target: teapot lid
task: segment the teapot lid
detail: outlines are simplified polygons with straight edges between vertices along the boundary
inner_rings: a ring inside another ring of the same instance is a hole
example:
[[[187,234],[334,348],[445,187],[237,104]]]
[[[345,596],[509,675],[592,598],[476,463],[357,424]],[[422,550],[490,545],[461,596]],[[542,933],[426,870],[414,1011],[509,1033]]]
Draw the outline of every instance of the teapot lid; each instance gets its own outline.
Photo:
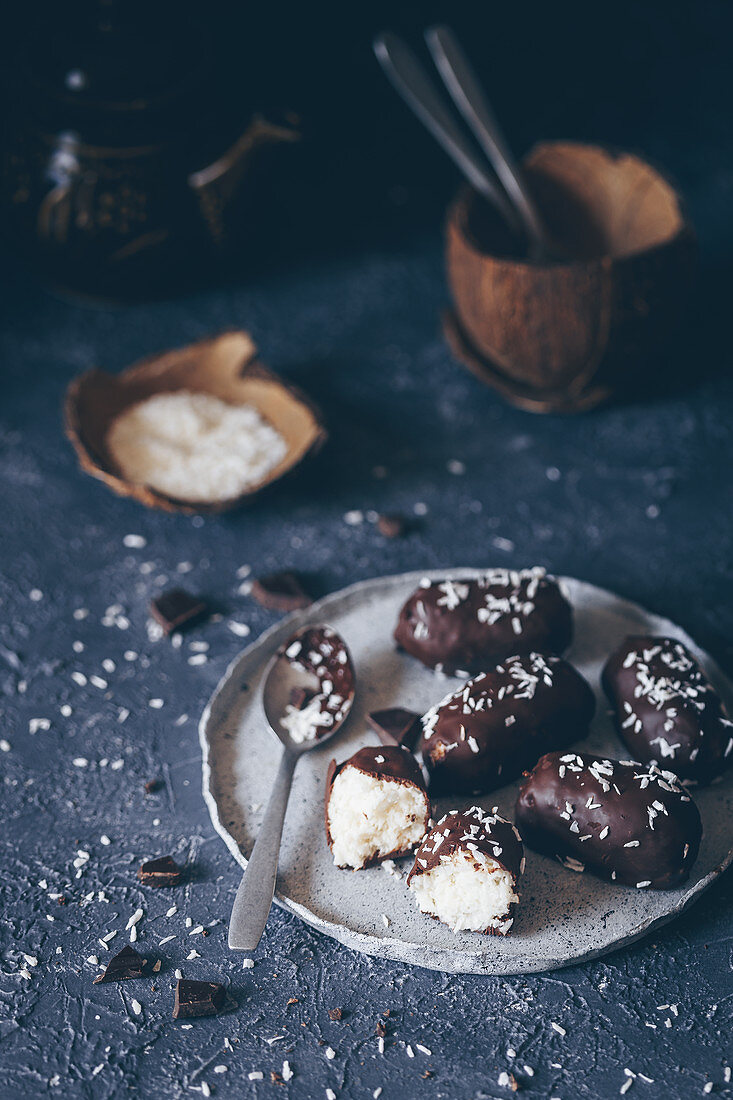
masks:
[[[190,131],[211,104],[212,49],[208,34],[184,11],[185,5],[145,0],[80,0],[70,5],[51,4],[44,10],[42,34],[33,29],[18,53],[10,91],[22,94],[22,104],[50,129],[78,130],[85,139],[114,145],[152,141]]]

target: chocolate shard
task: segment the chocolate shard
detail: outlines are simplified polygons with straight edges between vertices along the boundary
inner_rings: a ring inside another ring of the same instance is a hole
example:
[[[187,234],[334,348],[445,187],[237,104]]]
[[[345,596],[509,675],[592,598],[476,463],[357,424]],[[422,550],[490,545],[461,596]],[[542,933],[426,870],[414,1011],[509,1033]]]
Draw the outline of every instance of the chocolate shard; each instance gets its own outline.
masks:
[[[155,887],[166,887],[178,885],[182,881],[183,870],[170,855],[143,862],[140,867],[138,873],[138,878],[143,884]]]
[[[377,520],[377,527],[380,533],[386,538],[398,538],[403,536],[409,531],[410,525],[408,518],[401,514],[395,513],[390,514],[380,514]]]
[[[127,945],[111,958],[104,971],[94,979],[94,984],[144,977],[147,960],[140,955],[132,946]]]
[[[298,710],[304,709],[318,693],[311,691],[304,687],[296,687],[291,689],[289,697],[290,704]]]
[[[236,1003],[223,984],[213,982],[197,981],[181,979],[176,983],[173,1019],[202,1017],[219,1015],[236,1007]]]
[[[166,635],[201,620],[209,611],[208,605],[201,599],[180,588],[174,588],[163,593],[151,601],[151,613],[153,617],[160,625]]]
[[[270,610],[285,611],[291,611],[308,607],[313,602],[312,598],[307,592],[297,574],[290,571],[281,571],[255,579],[252,585],[252,595],[262,606]]]
[[[421,716],[414,712],[401,708],[388,708],[383,710],[372,712],[367,715],[367,722],[376,733],[383,744],[400,746],[412,751],[418,738],[421,726]]]

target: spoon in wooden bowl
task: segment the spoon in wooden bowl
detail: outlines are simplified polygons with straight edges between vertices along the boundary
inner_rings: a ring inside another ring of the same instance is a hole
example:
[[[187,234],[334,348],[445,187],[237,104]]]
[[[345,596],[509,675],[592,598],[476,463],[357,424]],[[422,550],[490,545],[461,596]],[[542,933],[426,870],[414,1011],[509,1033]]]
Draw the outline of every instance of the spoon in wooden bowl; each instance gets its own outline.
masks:
[[[295,767],[303,754],[323,744],[340,731],[352,708],[355,690],[355,676],[350,654],[342,638],[327,625],[305,626],[283,643],[271,661],[264,682],[262,698],[265,715],[272,731],[282,743],[284,750],[264,817],[235,898],[230,921],[228,941],[230,949],[251,952],[255,950],[264,931],[274,896],[282,831]]]
[[[456,106],[469,126],[496,173],[496,179],[490,175],[452,117],[419,59],[398,36],[390,32],[381,33],[374,41],[374,51],[386,74],[398,92],[457,165],[472,186],[493,204],[510,227],[522,231],[528,240],[530,257],[536,261],[552,259],[553,255],[542,219],[519,166],[514,157],[475,72],[455,35],[448,27],[434,27],[425,32],[425,38],[437,69]]]

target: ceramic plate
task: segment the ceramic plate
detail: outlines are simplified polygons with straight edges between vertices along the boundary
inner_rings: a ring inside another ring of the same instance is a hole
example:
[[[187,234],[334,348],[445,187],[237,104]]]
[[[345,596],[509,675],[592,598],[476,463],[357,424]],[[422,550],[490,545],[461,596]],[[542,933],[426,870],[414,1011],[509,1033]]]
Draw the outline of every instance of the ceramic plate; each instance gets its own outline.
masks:
[[[503,938],[453,932],[418,911],[403,879],[411,861],[402,861],[403,878],[392,877],[381,866],[358,872],[336,869],[326,845],[323,822],[324,779],[331,756],[343,761],[361,746],[377,740],[364,721],[367,712],[397,704],[422,713],[461,681],[438,676],[395,648],[390,635],[400,607],[422,577],[476,576],[479,571],[466,569],[380,578],[350,586],[283,620],[259,638],[232,663],[203,714],[200,725],[204,794],[215,828],[243,867],[256,837],[281,750],[263,719],[260,696],[262,673],[278,645],[304,623],[327,622],[343,636],[355,662],[358,690],[352,714],[339,738],[303,757],[297,770],[284,830],[276,902],[319,930],[355,950],[445,972],[510,974],[550,970],[599,956],[636,939],[686,909],[732,861],[733,785],[730,778],[695,794],[705,829],[700,852],[688,884],[674,891],[645,891],[611,886],[587,874],[575,874],[554,861],[528,851],[519,909],[511,935]],[[595,586],[566,577],[561,582],[575,609],[575,642],[567,655],[598,693],[598,710],[588,738],[577,747],[623,759],[629,754],[615,735],[599,685],[600,670],[606,657],[627,633],[658,633],[676,636],[691,648],[730,707],[733,689],[713,662],[674,624]],[[479,802],[512,818],[517,782],[485,797],[438,803],[433,815]]]

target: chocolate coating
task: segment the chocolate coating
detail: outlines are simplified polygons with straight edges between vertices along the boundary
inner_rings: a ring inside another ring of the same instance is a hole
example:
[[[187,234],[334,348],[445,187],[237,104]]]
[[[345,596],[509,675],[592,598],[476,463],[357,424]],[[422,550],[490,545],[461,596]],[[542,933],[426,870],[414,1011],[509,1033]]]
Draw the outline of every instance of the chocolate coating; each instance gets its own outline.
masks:
[[[502,569],[493,570],[476,579],[432,581],[426,578],[401,608],[394,636],[398,646],[432,668],[439,668],[449,674],[464,672],[468,675],[477,673],[507,656],[533,652],[562,653],[572,641],[572,610],[556,583],[540,567],[519,572]]]
[[[280,650],[280,654],[286,657],[294,667],[303,669],[317,677],[322,687],[324,681],[330,683],[333,693],[342,698],[348,698],[355,689],[353,667],[347,650],[339,635],[329,627],[310,627],[299,634],[297,640],[292,640]]]
[[[605,879],[640,888],[670,889],[687,880],[698,853],[702,830],[699,811],[675,775],[654,765],[611,760],[602,757],[555,752],[543,756],[521,784],[516,807],[516,820],[528,847],[557,858],[572,871],[587,870]]]
[[[339,635],[328,626],[306,628],[285,643],[277,653],[280,658],[288,661],[295,668],[306,672],[318,679],[318,691],[297,690],[285,710],[283,722],[297,741],[322,737],[331,731],[334,725],[342,722],[351,709],[355,687],[354,669],[347,648]],[[294,736],[299,725],[301,730]]]
[[[595,709],[595,699],[586,681],[569,663],[558,657],[546,657],[535,653],[508,658],[493,670],[476,676],[429,711],[423,719],[423,758],[430,774],[430,794],[484,793],[510,782],[535,763],[543,752],[567,746],[586,735]]]
[[[333,758],[329,764],[326,777],[325,792],[325,821],[326,837],[329,848],[333,847],[329,824],[329,802],[334,781],[340,772],[349,765],[374,778],[417,787],[425,795],[425,818],[424,827],[427,831],[430,814],[430,802],[423,774],[417,761],[409,751],[396,745],[365,746],[339,765]],[[373,858],[365,866],[404,855],[404,851],[393,851]]]
[[[658,762],[686,780],[706,785],[733,764],[733,725],[719,697],[686,647],[676,639],[661,637],[629,636],[607,661],[602,676],[603,687],[614,709],[618,733],[637,760]]]
[[[525,866],[524,851],[520,834],[516,827],[496,813],[487,814],[479,807],[474,806],[465,811],[452,810],[441,818],[427,834],[416,851],[415,862],[407,878],[408,886],[415,877],[431,871],[457,851],[480,852],[496,861],[512,878],[515,889]],[[511,921],[516,906],[512,904],[506,915],[507,920]],[[496,933],[496,929],[486,928],[485,933]]]

